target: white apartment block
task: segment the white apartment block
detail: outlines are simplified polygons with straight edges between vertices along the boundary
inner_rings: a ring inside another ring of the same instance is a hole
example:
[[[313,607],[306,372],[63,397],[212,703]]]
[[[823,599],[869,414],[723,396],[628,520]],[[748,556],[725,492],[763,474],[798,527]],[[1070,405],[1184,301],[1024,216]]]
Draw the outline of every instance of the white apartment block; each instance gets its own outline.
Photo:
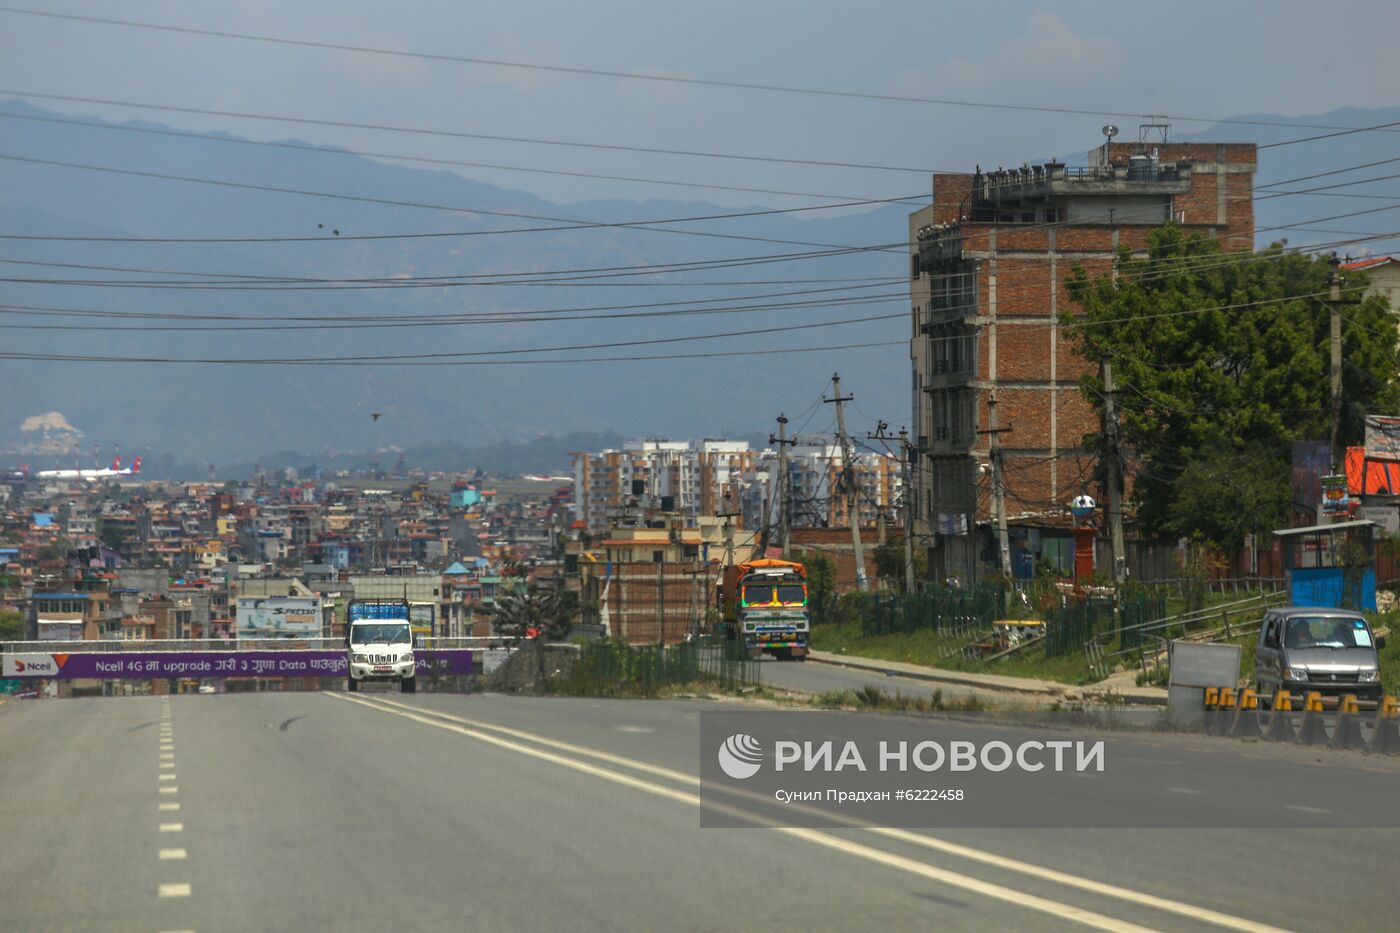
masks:
[[[575,494],[578,516],[591,532],[607,531],[611,517],[627,507],[661,509],[685,515],[690,526],[700,517],[738,511],[746,476],[752,471],[755,454],[746,442],[711,439],[693,442],[650,439],[630,442],[621,448],[595,452],[579,452],[574,455]]]

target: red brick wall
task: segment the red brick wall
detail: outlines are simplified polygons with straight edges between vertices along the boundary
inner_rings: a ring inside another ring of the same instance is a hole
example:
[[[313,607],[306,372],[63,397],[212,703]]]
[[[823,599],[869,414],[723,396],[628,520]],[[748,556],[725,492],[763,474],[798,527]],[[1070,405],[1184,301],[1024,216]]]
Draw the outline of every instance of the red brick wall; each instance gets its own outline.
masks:
[[[939,224],[956,223],[960,218],[960,212],[966,209],[972,189],[973,173],[934,173],[933,178],[933,193],[934,223]]]

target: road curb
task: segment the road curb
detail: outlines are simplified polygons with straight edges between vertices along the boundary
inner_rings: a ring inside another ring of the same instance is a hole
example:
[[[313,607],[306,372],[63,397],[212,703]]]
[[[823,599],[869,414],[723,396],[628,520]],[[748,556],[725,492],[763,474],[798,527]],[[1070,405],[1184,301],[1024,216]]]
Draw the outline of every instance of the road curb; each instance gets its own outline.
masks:
[[[998,683],[993,684],[973,676],[925,668],[910,670],[885,666],[875,659],[818,657],[814,654],[809,656],[810,662],[865,672],[904,677],[938,683],[977,688],[992,691],[1025,693],[1048,696],[1056,696],[1071,688],[1067,686],[1062,687],[1030,682],[1024,684]]]
[[[1163,696],[1123,693],[1114,691],[1080,690],[1080,696],[1085,699],[1094,699],[1102,702],[1110,698],[1127,705],[1138,706],[1153,706],[1163,708],[1167,707],[1167,697]],[[1073,690],[1079,688],[1069,688]]]

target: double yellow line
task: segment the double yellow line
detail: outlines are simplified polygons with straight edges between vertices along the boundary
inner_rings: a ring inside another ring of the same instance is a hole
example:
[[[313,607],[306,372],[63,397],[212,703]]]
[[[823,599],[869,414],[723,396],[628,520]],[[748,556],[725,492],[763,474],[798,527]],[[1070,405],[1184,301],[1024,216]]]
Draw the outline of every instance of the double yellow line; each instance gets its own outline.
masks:
[[[698,776],[521,730],[381,698],[352,697],[334,692],[322,695],[463,736],[658,797],[699,808],[701,800],[698,794],[625,773],[618,768],[692,788],[701,786]],[[870,826],[852,821],[854,827],[904,843],[1082,891],[1181,916],[1197,922],[1250,933],[1282,933],[1282,928],[1044,867],[902,829]],[[1097,929],[1133,933],[1152,929],[956,872],[816,830],[786,826],[772,826],[772,831],[929,880]]]

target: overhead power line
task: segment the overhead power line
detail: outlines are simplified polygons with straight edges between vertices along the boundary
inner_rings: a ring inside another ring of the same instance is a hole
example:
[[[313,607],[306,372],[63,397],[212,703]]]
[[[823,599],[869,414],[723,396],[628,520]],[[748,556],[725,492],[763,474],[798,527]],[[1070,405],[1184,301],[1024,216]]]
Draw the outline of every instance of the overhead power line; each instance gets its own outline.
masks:
[[[597,173],[407,155],[283,141],[252,140],[225,136],[214,136],[198,132],[94,122],[87,120],[17,114],[0,111],[0,119],[14,119],[193,140],[225,144],[265,147],[333,155],[342,155],[429,164],[624,182],[699,189],[833,200],[869,200],[864,196],[838,195],[778,189]]]
[[[110,312],[94,309],[62,308],[10,304],[0,305],[0,314],[29,316],[87,318],[99,320],[140,320],[196,322],[233,327],[212,326],[197,328],[162,327],[109,329],[144,329],[161,330],[284,329],[395,328],[550,322],[563,323],[588,320],[691,316],[854,307],[874,304],[905,303],[904,296],[895,293],[830,299],[743,305],[589,313],[590,309],[558,309],[473,315],[326,316],[304,315],[295,316],[205,315],[159,312]],[[632,305],[620,307],[651,309],[659,305]],[[296,326],[274,327],[268,325],[288,323]],[[93,327],[87,329],[100,330],[109,328]]]
[[[16,259],[0,259],[3,264],[113,271],[145,272],[200,278],[197,282],[178,280],[43,278],[28,276],[0,276],[0,282],[35,285],[168,290],[271,291],[279,292],[442,288],[475,285],[546,284],[566,285],[578,281],[570,278],[498,281],[490,276],[526,275],[530,273],[473,274],[442,276],[387,275],[362,278],[304,277],[188,270],[162,270]],[[1261,250],[1228,252],[1183,258],[1173,256],[1135,261],[1139,270],[1161,266],[1169,276],[1186,271],[1264,260],[1277,252],[1271,247]],[[868,247],[857,247],[825,253],[809,253],[756,257],[757,261],[722,261],[685,268],[655,267],[618,267],[627,271],[583,275],[584,280],[712,269],[804,258],[814,258],[877,250],[883,243]],[[1283,249],[1287,253],[1303,253],[1395,238],[1396,232],[1357,234],[1341,240]],[[1398,209],[1400,204],[1256,229],[1256,233],[1300,228],[1313,223]],[[900,277],[855,277],[869,285],[848,288],[875,287],[904,279]],[[1004,266],[1044,265],[1041,258],[1010,258],[1002,260]],[[1117,254],[1109,250],[1100,255],[1108,260]],[[1138,281],[1150,281],[1150,276],[1138,275]],[[930,274],[930,282],[945,276]],[[732,296],[706,300],[735,300]]]
[[[447,231],[395,234],[364,234],[340,236],[337,230],[333,236],[223,237],[137,237],[55,236],[12,234],[0,234],[0,239],[13,239],[43,241],[92,242],[212,243],[335,242],[339,240],[406,239],[421,237],[434,237],[473,236],[499,232],[539,232],[542,228],[526,228],[522,231]],[[1304,180],[1345,173],[1400,159],[1387,159],[1279,181],[1255,189],[1256,191]],[[1297,191],[1273,192],[1260,196],[1258,200],[1286,196],[1299,195],[1382,180],[1396,176],[1381,177]],[[31,159],[31,161],[54,166],[119,174],[140,175],[139,172],[106,166],[93,166],[62,162]],[[183,182],[238,186],[238,183],[152,173],[153,177]],[[921,197],[906,197],[891,199],[879,199],[833,205],[829,207],[854,206],[860,204],[922,201]],[[271,189],[283,193],[322,197],[336,197],[354,200],[355,196],[306,192],[299,189]],[[1059,226],[1072,223],[1068,220],[1017,227],[1022,230]],[[392,202],[400,206],[427,207],[433,206],[406,202]],[[1253,193],[1242,196],[1237,195],[1227,200],[1253,199]],[[754,216],[753,211],[742,214],[721,215],[726,219],[736,216]],[[892,250],[896,244],[882,245],[869,249]],[[637,225],[671,222],[664,220],[637,222]],[[507,214],[539,220],[526,214]],[[818,206],[791,210],[811,210],[822,208]],[[721,219],[719,214],[702,219]],[[83,125],[107,127],[105,125],[84,123]],[[317,151],[336,151],[311,147]],[[491,213],[487,211],[470,211],[476,213]],[[799,241],[776,241],[786,243],[794,243]],[[1156,211],[1156,207],[1141,209]],[[1132,211],[1124,211],[1125,218]],[[454,208],[436,208],[450,211]],[[741,240],[746,238],[730,235]],[[20,157],[11,157],[23,161]]]
[[[534,145],[687,157],[879,171],[928,174],[930,168],[864,163],[692,150],[482,133],[364,122],[332,120],[322,118],[298,117],[137,102],[83,96],[51,94],[18,89],[0,88],[0,95],[178,113],[185,113],[269,122],[328,127]]]
[[[392,206],[528,220],[539,220],[557,224],[549,227],[532,227],[462,232],[459,236],[485,236],[565,231],[597,228],[634,229],[671,234],[842,249],[839,245],[786,239],[661,227],[656,224],[684,223],[797,213],[913,200],[907,197],[752,211],[741,211],[681,218],[659,218],[654,220],[615,222],[584,221],[533,214],[336,193],[145,171],[29,157],[0,153],[0,160],[112,174],[265,192]]]
[[[329,360],[318,362],[305,362],[251,359],[191,359],[150,357],[88,356],[28,353],[0,351],[0,359],[19,361],[145,364],[196,365],[395,366],[493,366],[631,362],[685,360],[719,358],[780,355],[815,352],[834,352],[868,348],[907,345],[907,341],[896,340],[808,347],[777,347],[765,349],[653,355],[630,355],[606,357],[506,360],[440,360],[424,359],[402,360]]]
[[[1142,114],[1123,111],[978,101],[787,85],[665,75],[434,53],[183,26],[5,6],[0,6],[0,13],[5,13],[143,30],[336,51],[550,73],[786,94],[912,104],[1078,115],[1138,117]],[[1307,124],[1277,121],[1179,115],[1166,115],[1172,121],[1361,131],[1357,128],[1323,124]]]

